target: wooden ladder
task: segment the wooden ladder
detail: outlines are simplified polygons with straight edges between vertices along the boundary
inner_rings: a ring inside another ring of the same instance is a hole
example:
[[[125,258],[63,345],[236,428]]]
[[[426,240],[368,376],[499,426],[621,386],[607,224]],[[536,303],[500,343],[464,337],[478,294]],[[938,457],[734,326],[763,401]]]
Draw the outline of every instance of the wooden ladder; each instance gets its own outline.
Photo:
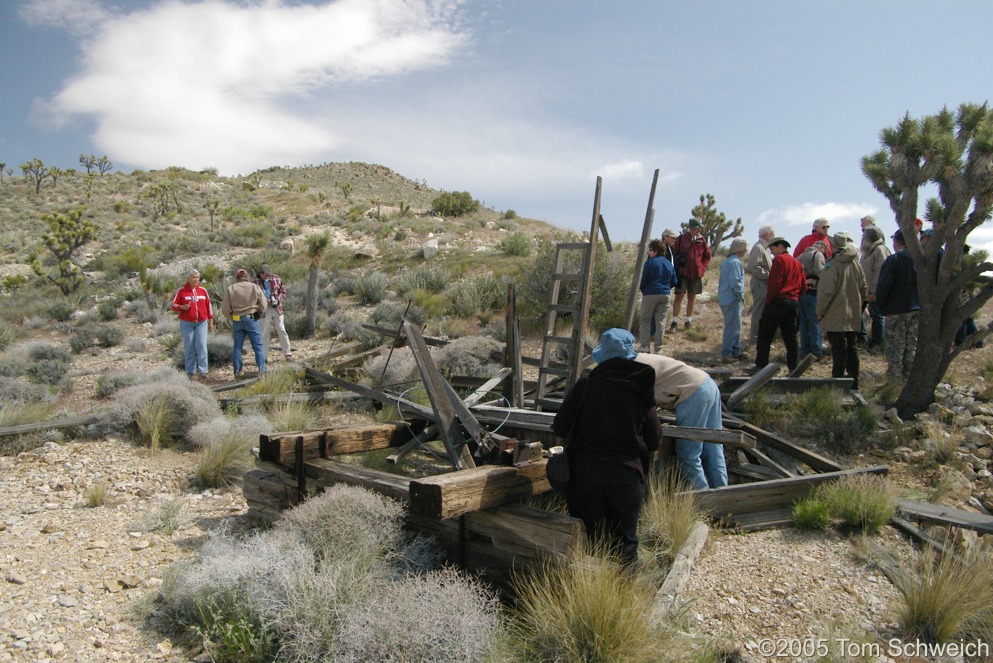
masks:
[[[561,398],[549,399],[553,384],[563,383],[566,391],[574,385],[584,366],[586,359],[585,339],[587,332],[596,246],[601,232],[610,251],[609,239],[600,214],[600,202],[602,181],[599,176],[597,180],[592,223],[588,241],[560,243],[556,245],[550,301],[546,311],[546,321],[537,384],[537,390],[534,402],[537,410],[541,411],[545,408],[556,409],[561,402]],[[578,287],[578,297],[574,303],[560,303],[563,283],[576,283]],[[570,314],[572,326],[569,335],[561,335],[556,333],[559,314]],[[581,269],[577,272],[567,272],[569,253],[581,252]],[[567,363],[553,361],[556,349],[563,346],[569,351]]]

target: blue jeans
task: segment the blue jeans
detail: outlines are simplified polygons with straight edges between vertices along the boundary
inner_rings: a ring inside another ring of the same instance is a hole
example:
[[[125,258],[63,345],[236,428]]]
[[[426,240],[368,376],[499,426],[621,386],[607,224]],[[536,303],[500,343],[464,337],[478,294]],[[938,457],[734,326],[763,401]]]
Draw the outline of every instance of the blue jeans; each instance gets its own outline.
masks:
[[[198,373],[206,375],[208,368],[207,339],[208,333],[208,324],[206,320],[198,322],[192,322],[180,320],[180,331],[184,347],[184,367],[187,375],[192,376]]]
[[[675,450],[678,463],[681,472],[693,490],[722,487],[728,485],[728,477],[722,444],[704,443],[678,438],[675,443]],[[709,376],[692,395],[676,405],[675,412],[677,426],[717,429],[722,429],[721,405],[720,392],[715,382]]]
[[[241,373],[243,364],[242,359],[242,352],[244,341],[247,335],[254,352],[260,375],[266,373],[266,359],[262,343],[259,323],[250,316],[243,316],[237,321],[232,321],[233,343],[233,351],[232,362],[235,375]]]
[[[817,357],[821,357],[823,353],[822,333],[817,320],[816,311],[817,300],[816,295],[808,292],[800,298],[798,310],[799,326],[799,342],[800,358],[804,357],[808,354],[813,354]]]
[[[741,354],[741,347],[740,343],[742,324],[742,302],[736,302],[730,305],[721,305],[724,321],[722,347],[721,352],[723,357],[733,357],[738,358]]]

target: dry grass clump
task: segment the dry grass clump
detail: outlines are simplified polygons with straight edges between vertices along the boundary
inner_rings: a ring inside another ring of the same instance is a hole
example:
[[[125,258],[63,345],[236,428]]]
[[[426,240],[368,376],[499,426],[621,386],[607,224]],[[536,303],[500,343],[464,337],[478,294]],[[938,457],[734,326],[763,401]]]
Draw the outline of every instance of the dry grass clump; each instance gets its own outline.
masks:
[[[686,542],[694,526],[705,519],[705,514],[695,501],[693,496],[677,471],[673,468],[664,472],[662,476],[652,472],[648,477],[646,489],[646,500],[639,520],[639,537],[642,543],[652,550],[654,556],[657,560],[670,562]]]
[[[649,619],[657,588],[620,566],[603,551],[586,551],[571,561],[547,567],[538,572],[518,577],[515,582],[517,601],[511,627],[516,653],[515,660],[540,662],[607,661],[663,661],[664,634]]]
[[[823,530],[831,523],[831,514],[829,506],[824,500],[813,497],[797,500],[792,507],[792,521],[795,528],[807,530]]]
[[[884,526],[895,513],[897,505],[897,486],[884,476],[872,474],[858,474],[844,477],[820,488],[815,497],[825,502],[832,516],[843,519],[846,523],[868,534],[875,533]]]
[[[253,465],[251,450],[258,442],[260,434],[273,432],[272,426],[266,418],[260,415],[250,415],[234,419],[222,416],[199,424],[189,431],[187,438],[200,448],[194,468],[194,477],[200,487],[214,487],[229,486],[238,482],[241,478]]]
[[[272,424],[273,430],[284,431],[296,431],[312,429],[316,427],[318,419],[318,412],[306,403],[288,401],[283,403],[274,404],[266,409],[266,416]]]
[[[945,465],[956,459],[959,449],[963,443],[964,437],[960,430],[954,426],[949,430],[945,425],[933,420],[926,420],[920,424],[920,433],[923,438],[922,442],[932,461],[941,465]]]
[[[84,497],[88,507],[93,508],[104,505],[109,491],[109,485],[104,481],[98,481],[87,487],[84,492]]]
[[[953,553],[954,546],[948,546],[945,553],[936,553],[930,548],[925,549],[917,558],[914,564],[902,569],[896,584],[901,593],[901,599],[896,609],[900,623],[907,638],[936,643],[978,638],[986,641],[993,632],[993,563],[987,550],[977,548],[964,555]]]
[[[181,384],[188,383],[188,378],[184,372],[169,368],[163,367],[150,371],[120,371],[101,374],[97,379],[95,387],[95,395],[100,398],[107,398],[124,388],[140,384],[170,382]]]
[[[150,532],[157,532],[168,536],[185,526],[189,520],[189,513],[182,499],[171,499],[157,505],[145,514],[138,526],[139,530]]]

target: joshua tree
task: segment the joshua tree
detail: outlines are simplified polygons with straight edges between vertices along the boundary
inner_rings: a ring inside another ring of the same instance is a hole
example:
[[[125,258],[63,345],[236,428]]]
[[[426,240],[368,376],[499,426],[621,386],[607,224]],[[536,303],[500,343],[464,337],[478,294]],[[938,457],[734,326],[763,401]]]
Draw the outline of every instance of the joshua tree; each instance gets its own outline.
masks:
[[[204,207],[208,211],[210,219],[210,228],[212,232],[214,229],[214,221],[217,209],[219,208],[220,200],[212,198],[205,202]]]
[[[700,203],[691,210],[692,217],[700,221],[702,226],[702,234],[706,238],[711,250],[714,251],[725,240],[741,236],[743,232],[743,227],[741,218],[732,221],[726,217],[725,213],[717,211],[715,207],[715,197],[711,194],[700,195]]]
[[[34,184],[36,194],[40,193],[40,188],[43,182],[50,174],[50,170],[46,167],[41,159],[35,158],[30,161],[19,166],[22,170],[24,177]]]
[[[64,296],[77,290],[84,280],[80,269],[71,259],[78,248],[97,237],[98,226],[91,220],[83,217],[83,208],[75,208],[64,213],[56,212],[44,215],[42,219],[48,226],[48,230],[41,235],[41,241],[56,260],[58,273],[54,276],[45,271],[37,255],[31,255],[31,268],[39,275],[47,278],[60,288]]]
[[[317,299],[318,299],[318,278],[323,256],[330,242],[330,237],[328,233],[311,234],[307,238],[307,254],[310,261],[305,307],[305,324],[303,334],[303,338],[312,338],[315,332]]]
[[[862,158],[862,171],[876,189],[886,197],[894,213],[916,267],[920,306],[917,357],[896,404],[899,414],[905,417],[924,410],[934,401],[934,391],[955,356],[990,332],[993,325],[952,350],[956,331],[993,296],[993,284],[988,281],[971,292],[967,286],[992,269],[993,264],[984,260],[964,262],[965,245],[970,233],[991,218],[993,207],[993,114],[987,105],[962,104],[956,114],[945,108],[939,113],[916,119],[907,114],[898,124],[881,132],[881,149]],[[924,217],[933,225],[933,239],[922,246],[915,228],[920,187],[930,184],[937,186],[938,197],[926,200]]]
[[[79,162],[86,170],[87,174],[90,174],[96,166],[96,159],[95,155],[91,155],[81,154],[79,158]]]
[[[100,174],[103,175],[110,171],[114,167],[112,162],[105,154],[96,160],[95,164]]]

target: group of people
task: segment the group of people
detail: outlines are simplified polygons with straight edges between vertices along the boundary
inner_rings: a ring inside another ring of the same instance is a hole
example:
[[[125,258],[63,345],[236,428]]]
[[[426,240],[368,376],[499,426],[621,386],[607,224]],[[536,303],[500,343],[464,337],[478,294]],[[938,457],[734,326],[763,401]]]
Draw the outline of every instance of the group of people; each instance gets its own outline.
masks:
[[[293,360],[283,318],[283,304],[287,295],[286,288],[279,276],[271,273],[270,265],[263,263],[252,281],[246,269],[240,268],[235,271],[235,283],[225,289],[221,304],[221,312],[231,323],[233,342],[232,364],[235,378],[241,377],[243,366],[242,350],[247,337],[253,350],[260,376],[265,374],[272,327],[276,329],[281,349],[287,360]],[[170,308],[178,314],[184,350],[184,368],[190,379],[205,380],[208,372],[207,335],[214,330],[214,313],[209,293],[200,283],[200,272],[192,268],[186,275],[186,283],[176,291]]]

